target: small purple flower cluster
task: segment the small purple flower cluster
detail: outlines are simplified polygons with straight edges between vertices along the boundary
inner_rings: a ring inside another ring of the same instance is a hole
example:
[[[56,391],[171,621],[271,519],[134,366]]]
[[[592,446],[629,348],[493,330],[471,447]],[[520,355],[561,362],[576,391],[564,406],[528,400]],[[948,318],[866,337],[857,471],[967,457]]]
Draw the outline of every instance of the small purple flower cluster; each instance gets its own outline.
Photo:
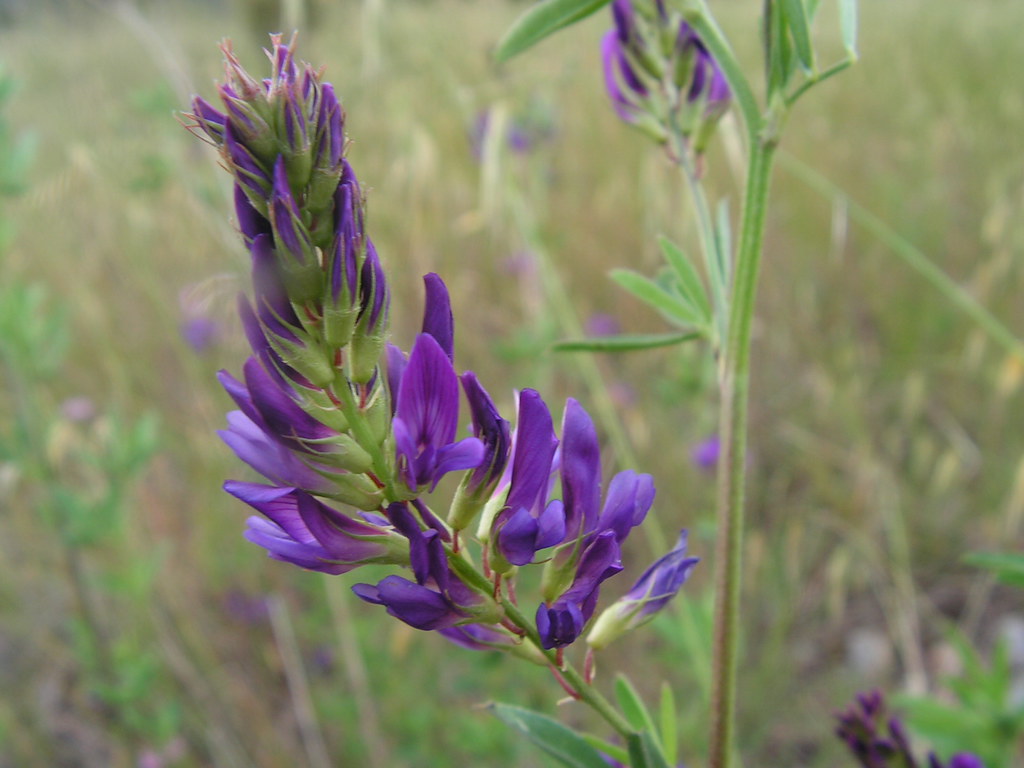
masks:
[[[926,764],[922,763],[915,757],[907,734],[902,722],[895,716],[889,717],[882,691],[875,691],[859,694],[846,711],[836,715],[837,723],[836,733],[847,745],[853,755],[864,768],[917,768],[925,765],[929,768],[984,768],[982,761],[975,755],[968,753],[958,753],[945,762],[939,759],[934,752],[929,753]]]
[[[574,399],[565,406],[561,443],[554,433],[551,414],[537,391],[520,391],[515,434],[473,372],[457,373],[454,363],[454,324],[447,289],[438,275],[425,276],[426,299],[421,331],[408,353],[388,342],[389,292],[381,262],[365,228],[364,202],[356,177],[345,157],[344,113],[331,87],[308,65],[296,65],[291,48],[273,37],[271,78],[259,82],[248,74],[225,43],[227,79],[218,86],[223,110],[196,97],[190,126],[216,146],[235,180],[236,219],[252,258],[253,300],[239,300],[243,325],[253,353],[242,367],[242,380],[222,371],[220,381],[239,409],[230,413],[222,439],[267,482],[228,481],[224,488],[261,514],[250,518],[245,536],[279,560],[324,573],[341,574],[371,562],[408,567],[413,578],[392,574],[375,584],[355,584],[354,593],[417,629],[435,630],[465,647],[516,649],[527,636],[543,649],[563,648],[576,640],[594,615],[601,583],[622,570],[621,544],[653,505],[652,477],[627,470],[611,479],[602,505],[600,452],[594,423]],[[675,551],[655,564],[634,589],[619,634],[660,608],[681,586],[696,559],[685,557],[685,535]],[[531,628],[509,620],[516,568],[543,562],[542,598]],[[464,472],[446,519],[437,516],[425,500],[445,474]],[[472,415],[472,435],[457,440],[461,388]],[[467,527],[479,517],[478,548],[468,546]],[[561,479],[561,499],[551,499],[557,477]]]
[[[695,152],[702,152],[716,125],[729,106],[732,95],[724,74],[694,29],[666,7],[662,0],[613,0],[611,7],[615,27],[604,35],[601,46],[606,87],[614,109],[621,119],[640,128],[662,143],[667,142],[670,132],[677,130],[690,139]]]

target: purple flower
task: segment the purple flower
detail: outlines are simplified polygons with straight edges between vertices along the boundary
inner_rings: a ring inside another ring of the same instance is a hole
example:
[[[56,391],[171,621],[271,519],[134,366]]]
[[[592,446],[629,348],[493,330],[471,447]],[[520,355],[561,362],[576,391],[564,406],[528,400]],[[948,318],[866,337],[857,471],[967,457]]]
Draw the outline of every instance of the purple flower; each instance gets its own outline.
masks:
[[[634,630],[654,617],[682,587],[699,558],[687,556],[687,532],[682,530],[675,547],[652,564],[639,578],[627,594],[603,612],[595,622],[587,638],[588,644],[596,650],[602,649],[609,643],[626,632]]]
[[[468,478],[467,489],[472,493],[485,493],[493,489],[500,480],[508,463],[511,438],[509,422],[501,417],[493,401],[471,370],[461,374],[460,380],[470,406],[474,436],[480,440],[484,447],[483,460]]]
[[[374,523],[357,521],[329,507],[305,492],[292,487],[279,487],[233,481],[225,483],[225,490],[251,506],[266,517],[249,517],[245,538],[267,550],[270,557],[308,569],[331,574],[341,574],[367,562],[404,562],[405,547],[395,533]]]
[[[573,580],[569,588],[556,599],[539,605],[535,617],[537,629],[545,649],[564,647],[577,639],[594,613],[601,583],[622,570],[619,545],[613,531],[606,529],[591,538],[577,564]]]
[[[517,426],[511,463],[511,477],[506,501],[500,512],[495,516],[491,528],[491,539],[495,553],[511,565],[524,565],[533,561],[536,551],[561,543],[565,532],[564,510],[561,502],[546,503],[550,487],[552,465],[558,441],[554,433],[550,412],[538,392],[525,388],[520,394]],[[491,564],[502,571],[501,562],[496,557]]]
[[[422,332],[417,338],[408,362],[401,375],[392,427],[396,448],[397,469],[410,491],[416,493],[428,486],[432,490],[443,475],[451,471],[477,468],[484,456],[484,445],[478,438],[467,438],[455,444],[459,405],[459,391],[458,378],[447,355],[433,336]]]
[[[717,466],[720,454],[720,440],[718,435],[713,435],[696,444],[691,448],[690,457],[693,464],[700,469],[706,471],[713,471]]]
[[[360,584],[353,585],[353,592],[366,602],[385,606],[390,614],[419,630],[437,630],[449,628],[461,623],[472,623],[472,619],[487,610],[485,598],[468,587],[450,570],[442,540],[438,531],[432,527],[423,528],[405,503],[395,503],[388,507],[388,516],[395,528],[409,540],[410,562],[416,582],[394,575],[386,577],[376,585]]]
[[[870,692],[858,694],[846,711],[836,714],[837,725],[836,734],[846,745],[863,768],[915,768],[919,763],[913,752],[903,724],[898,717],[888,715],[886,703],[881,691],[875,690]],[[928,753],[928,768],[984,768],[982,761],[975,755],[968,753],[955,754],[948,763],[944,763],[933,753]]]
[[[663,144],[667,139],[669,132],[678,130],[686,138],[692,137],[693,149],[699,153],[731,100],[731,92],[723,73],[694,29],[676,13],[671,13],[659,2],[657,14],[636,11],[631,0],[614,0],[611,6],[614,26],[602,39],[601,50],[606,89],[614,109],[621,119],[637,126]]]
[[[651,477],[628,470],[617,474],[611,481],[602,508],[600,454],[596,431],[592,420],[579,403],[570,398],[566,404],[563,420],[561,456],[562,498],[564,504],[565,528],[562,542],[547,565],[545,600],[537,610],[537,625],[545,648],[561,647],[575,641],[594,613],[601,583],[622,570],[619,547],[634,527],[642,522],[653,502],[655,491]]]

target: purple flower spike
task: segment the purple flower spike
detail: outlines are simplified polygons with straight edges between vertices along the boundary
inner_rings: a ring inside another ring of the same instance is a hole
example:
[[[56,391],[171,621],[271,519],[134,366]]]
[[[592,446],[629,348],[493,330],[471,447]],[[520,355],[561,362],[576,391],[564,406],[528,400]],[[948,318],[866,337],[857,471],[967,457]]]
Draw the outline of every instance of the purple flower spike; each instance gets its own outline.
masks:
[[[680,534],[676,546],[668,553],[657,560],[643,573],[626,595],[603,612],[595,622],[587,638],[588,643],[594,650],[600,650],[622,635],[637,628],[653,618],[678,592],[699,560],[695,557],[687,557],[687,533],[684,529]]]
[[[484,456],[484,444],[476,438],[468,438],[453,444],[457,426],[459,402],[457,377],[450,361],[434,337],[428,334],[419,334],[400,382],[393,427],[396,446],[398,471],[410,490],[415,493],[425,486],[433,488],[444,474],[451,471],[477,468]]]

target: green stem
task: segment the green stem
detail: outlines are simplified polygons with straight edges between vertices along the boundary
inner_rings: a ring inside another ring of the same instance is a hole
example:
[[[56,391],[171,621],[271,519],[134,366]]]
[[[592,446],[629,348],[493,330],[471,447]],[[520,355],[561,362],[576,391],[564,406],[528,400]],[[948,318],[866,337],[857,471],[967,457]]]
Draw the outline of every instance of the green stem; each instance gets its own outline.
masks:
[[[684,137],[673,116],[671,126],[674,145],[673,150],[689,187],[696,217],[706,276],[711,288],[714,310],[713,320],[717,337],[714,341],[715,348],[724,343],[727,331],[726,314],[728,305],[726,301],[724,277],[718,274],[721,270],[717,265],[725,261],[719,257],[715,226],[705,193]]]
[[[349,429],[358,444],[371,455],[373,472],[384,486],[384,492],[387,499],[392,501],[399,498],[394,489],[392,471],[378,442],[374,437],[347,379],[340,376],[336,379],[337,385],[331,388],[330,393],[341,406],[342,412],[348,422]]]
[[[715,558],[715,604],[712,673],[710,768],[730,768],[733,755],[742,565],[750,340],[775,142],[757,141],[752,146],[745,193],[735,279],[732,292],[727,344],[722,364],[720,428],[722,446],[719,467],[718,512]]]

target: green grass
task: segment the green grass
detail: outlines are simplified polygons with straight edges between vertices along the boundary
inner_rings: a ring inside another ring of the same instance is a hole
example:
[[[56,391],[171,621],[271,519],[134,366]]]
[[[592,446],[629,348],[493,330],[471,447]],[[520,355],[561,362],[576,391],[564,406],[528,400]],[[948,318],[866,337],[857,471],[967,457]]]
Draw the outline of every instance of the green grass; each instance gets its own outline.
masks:
[[[173,118],[193,89],[209,97],[220,67],[216,41],[232,35],[248,65],[259,66],[256,36],[226,11],[183,2],[149,9],[166,51],[112,13],[80,9],[69,18],[37,15],[0,31],[0,57],[22,87],[8,108],[10,121],[39,135],[28,194],[4,205],[18,232],[5,258],[5,278],[46,283],[52,309],[67,312],[74,337],[63,369],[35,386],[46,405],[80,393],[132,417],[154,411],[161,420],[160,450],[136,488],[125,540],[92,557],[94,572],[130,553],[162,560],[151,600],[129,604],[100,590],[112,632],[143,636],[162,662],[158,694],[181,703],[186,766],[306,766],[277,634],[265,619],[245,623],[224,608],[231,590],[282,598],[307,665],[319,723],[336,766],[370,764],[341,652],[327,670],[313,665],[315,650],[339,643],[321,578],[268,561],[240,537],[245,511],[219,490],[222,480],[245,473],[214,434],[230,404],[213,379],[219,367],[237,371],[246,353],[233,311],[236,292],[246,289],[246,257],[233,232],[226,175]],[[958,558],[967,550],[1021,546],[1022,369],[885,248],[782,167],[777,171],[755,340],[745,649],[740,719],[746,765],[833,766],[840,760],[828,716],[855,690],[880,682],[897,689],[919,674],[939,686],[929,661],[947,626],[973,616],[967,629],[987,648],[992,620],[1008,609],[1004,592],[988,590]],[[497,70],[488,53],[521,5],[440,1],[386,4],[380,67],[366,71],[359,9],[352,2],[325,10],[318,29],[300,35],[300,56],[326,67],[348,111],[349,157],[368,193],[370,230],[391,274],[395,338],[407,345],[420,321],[422,273],[437,270],[453,289],[459,367],[474,369],[507,410],[513,387],[540,386],[551,403],[571,393],[588,405],[610,396],[638,467],[655,475],[661,529],[692,528],[691,549],[707,558],[686,590],[695,605],[709,589],[714,481],[688,464],[688,446],[714,430],[713,377],[699,350],[595,358],[611,393],[589,386],[579,357],[548,352],[549,342],[569,334],[550,311],[553,274],[566,286],[576,316],[613,312],[628,332],[660,332],[661,323],[607,280],[613,266],[655,270],[660,231],[695,247],[692,226],[679,216],[685,192],[659,154],[614,118],[601,87],[595,46],[607,19],[593,19]],[[861,64],[806,96],[791,119],[783,149],[829,178],[917,245],[1013,329],[1024,328],[1020,290],[1024,192],[1024,101],[1012,75],[1024,66],[1019,40],[1024,8],[1009,2],[952,3],[865,1]],[[560,691],[545,671],[462,650],[399,625],[364,604],[352,604],[351,622],[394,766],[532,766],[544,763],[476,705],[494,698],[551,710]],[[23,477],[1,495],[0,689],[26,691],[0,703],[0,764],[55,765],[54,728],[72,722],[72,748],[94,737],[113,742],[113,765],[128,765],[132,743],[116,738],[78,683],[64,617],[73,605],[53,536],[34,508],[39,492]],[[676,629],[687,610],[609,651],[601,672],[623,667],[648,695],[668,678],[687,714],[682,752],[690,768],[700,765],[703,713],[695,644]],[[509,157],[486,195],[466,135],[477,111],[500,101],[513,113],[536,101],[550,106],[558,129],[530,158]],[[886,681],[860,681],[843,661],[849,630],[867,625],[891,636],[898,658]],[[190,289],[228,329],[223,343],[199,357],[181,341],[179,295]],[[737,205],[736,170],[720,144],[708,156],[710,185]],[[724,26],[752,44],[751,3],[723,6]],[[540,243],[551,269],[510,271],[509,261]],[[528,234],[509,212],[509,182],[525,192],[531,224]],[[654,555],[637,536],[619,590]],[[0,435],[9,428],[12,410],[0,393]],[[589,722],[585,713],[566,706],[558,713],[570,722]]]

